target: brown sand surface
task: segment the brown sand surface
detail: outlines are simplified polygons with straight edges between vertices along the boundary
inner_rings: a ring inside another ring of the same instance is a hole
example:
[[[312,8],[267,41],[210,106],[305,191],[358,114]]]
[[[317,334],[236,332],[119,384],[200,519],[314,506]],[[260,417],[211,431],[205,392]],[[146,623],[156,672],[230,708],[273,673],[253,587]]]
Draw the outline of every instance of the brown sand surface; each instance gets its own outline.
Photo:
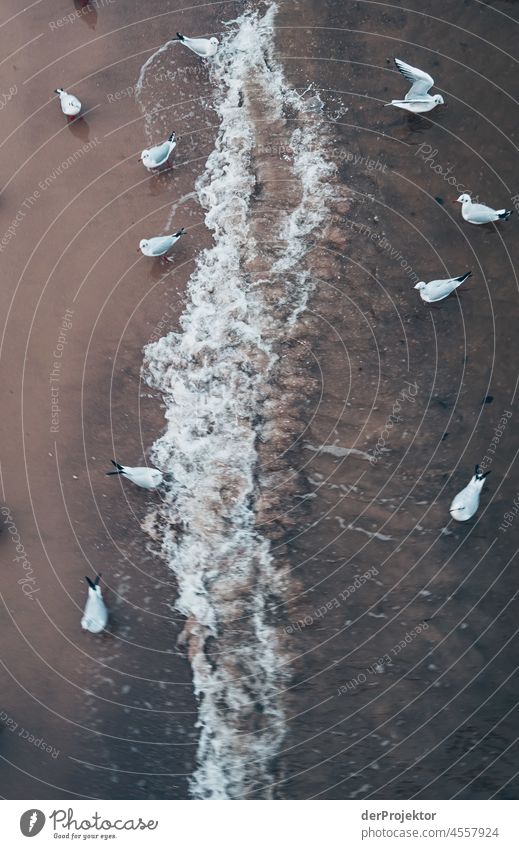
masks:
[[[136,253],[140,238],[162,233],[173,197],[190,192],[212,144],[214,116],[209,114],[188,134],[186,118],[198,112],[206,81],[191,53],[180,52],[175,87],[164,110],[173,130],[186,133],[178,150],[179,167],[161,176],[149,176],[137,160],[146,142],[143,120],[132,90],[145,59],[178,29],[201,31],[192,12],[173,13],[180,3],[162,2],[130,4],[112,0],[67,20],[76,7],[67,0],[39,2],[22,15],[19,3],[9,0],[2,5],[3,92],[16,91],[2,111],[2,234],[18,219],[2,251],[3,286],[2,367],[5,399],[2,421],[2,498],[6,509],[1,539],[2,573],[1,793],[10,798],[74,797],[143,798],[185,797],[197,736],[189,665],[175,643],[182,626],[172,608],[176,590],[163,564],[147,552],[148,537],[139,528],[155,497],[104,475],[111,457],[137,466],[163,425],[160,403],[139,380],[143,345],[176,324],[195,249],[207,237],[195,204],[178,225],[192,228],[177,250],[177,263],[166,270]],[[105,595],[113,615],[111,633],[99,639],[81,632],[80,621],[87,590],[83,576],[102,572]],[[84,104],[84,118],[68,126],[52,93],[59,85],[74,91]],[[220,27],[220,15],[232,16],[233,4],[218,3],[203,11],[207,27]],[[52,420],[51,402],[60,407]],[[19,551],[9,538],[8,524]]]

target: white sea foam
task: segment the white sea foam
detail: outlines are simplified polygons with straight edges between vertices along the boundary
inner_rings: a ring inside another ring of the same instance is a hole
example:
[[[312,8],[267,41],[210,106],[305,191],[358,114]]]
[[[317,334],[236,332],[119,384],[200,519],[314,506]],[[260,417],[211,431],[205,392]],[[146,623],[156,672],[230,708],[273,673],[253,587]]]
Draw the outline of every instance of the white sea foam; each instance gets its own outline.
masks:
[[[195,188],[215,245],[200,253],[188,285],[187,305],[180,322],[181,329],[146,347],[144,375],[149,384],[162,392],[166,407],[166,431],[153,445],[152,460],[159,468],[173,472],[174,481],[158,514],[146,522],[157,527],[161,553],[178,580],[177,609],[187,617],[187,641],[199,711],[198,765],[190,784],[194,798],[270,797],[275,778],[274,764],[286,731],[282,696],[288,663],[275,623],[275,613],[288,586],[285,572],[272,556],[270,541],[257,529],[255,503],[258,469],[257,440],[262,435],[263,391],[277,360],[276,343],[284,329],[264,299],[264,288],[274,283],[282,285],[290,322],[294,325],[313,285],[311,274],[303,262],[308,251],[308,237],[324,223],[331,190],[326,182],[334,170],[319,149],[319,125],[304,99],[288,87],[274,53],[273,30],[276,7],[273,3],[263,16],[248,11],[231,23],[209,70],[220,125],[215,147]],[[255,95],[269,105],[269,119],[282,125],[294,153],[288,167],[296,198],[290,209],[280,209],[269,221],[268,240],[285,246],[269,263],[267,279],[246,270],[263,252],[251,206],[256,184],[254,166],[257,138]],[[156,74],[156,62],[175,61],[174,51],[179,46],[168,42],[142,67],[137,96],[146,110],[146,74]],[[286,108],[299,119],[299,125],[282,121]],[[155,132],[151,108],[147,131]]]

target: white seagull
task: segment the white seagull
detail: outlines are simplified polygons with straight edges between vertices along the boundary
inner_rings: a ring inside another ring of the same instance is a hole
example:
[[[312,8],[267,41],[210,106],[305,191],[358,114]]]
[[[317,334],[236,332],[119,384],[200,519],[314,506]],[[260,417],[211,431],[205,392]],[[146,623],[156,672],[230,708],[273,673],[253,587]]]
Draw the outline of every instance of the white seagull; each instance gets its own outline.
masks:
[[[474,475],[466,487],[457,494],[450,505],[450,513],[453,519],[460,521],[465,521],[471,518],[476,512],[479,506],[480,498],[480,494],[483,487],[485,478],[491,471],[482,472],[478,464],[476,465]]]
[[[171,235],[148,238],[140,241],[139,246],[140,251],[146,256],[153,257],[164,257],[164,261],[173,262],[172,258],[165,256],[168,252],[181,237],[185,233],[185,229],[184,228]]]
[[[456,202],[462,203],[462,215],[463,219],[470,223],[478,225],[493,222],[499,220],[508,220],[512,214],[514,210],[499,209],[501,210],[495,210],[485,205],[472,202],[469,194],[461,194]]]
[[[156,469],[148,467],[134,467],[124,466],[112,460],[116,470],[106,473],[107,476],[114,475],[121,475],[126,478],[139,487],[147,489],[154,489],[161,485],[163,481],[163,476],[161,472]]]
[[[100,633],[105,629],[108,622],[108,610],[103,600],[101,589],[99,585],[100,577],[98,574],[94,583],[88,576],[85,579],[88,585],[88,595],[81,623],[82,628],[92,633]]]
[[[190,38],[178,32],[177,33],[177,39],[197,55],[202,58],[208,58],[214,56],[218,50],[219,42],[217,38],[213,37],[209,39],[203,38]]]
[[[394,61],[398,69],[408,81],[412,83],[411,87],[406,95],[404,100],[393,100],[384,106],[391,105],[408,111],[417,114],[427,112],[444,103],[443,97],[440,95],[433,96],[428,93],[430,88],[434,85],[434,80],[429,74],[396,58]]]
[[[143,150],[141,154],[141,160],[145,167],[150,171],[160,167],[167,162],[172,152],[176,146],[176,136],[173,131],[166,141],[161,144],[148,149]]]
[[[414,288],[419,290],[421,299],[428,303],[439,301],[447,297],[469,277],[473,272],[469,271],[458,277],[440,280],[434,280],[427,283],[422,281],[416,284]]]
[[[61,88],[57,88],[54,93],[59,94],[62,111],[69,121],[74,119],[81,112],[81,103],[78,98]]]

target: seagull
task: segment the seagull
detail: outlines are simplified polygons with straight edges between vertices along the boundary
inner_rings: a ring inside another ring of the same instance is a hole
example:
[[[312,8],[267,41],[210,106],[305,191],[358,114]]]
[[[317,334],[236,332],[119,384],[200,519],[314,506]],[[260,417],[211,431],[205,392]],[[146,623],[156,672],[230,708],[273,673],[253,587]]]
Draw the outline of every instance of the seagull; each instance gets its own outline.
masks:
[[[455,201],[462,204],[462,215],[463,219],[470,223],[478,225],[488,223],[499,220],[508,220],[512,214],[514,210],[499,209],[501,210],[495,210],[485,205],[472,202],[469,194],[463,194]]]
[[[154,489],[160,486],[163,481],[163,476],[161,472],[156,469],[147,467],[133,467],[123,466],[112,459],[112,463],[116,470],[106,473],[107,476],[116,475],[122,475],[139,487],[147,489]]]
[[[483,472],[478,464],[476,465],[474,475],[466,487],[457,494],[450,505],[450,513],[453,519],[460,521],[465,521],[471,518],[476,512],[479,506],[480,496],[481,491],[484,485],[484,479],[491,471]]]
[[[439,301],[447,297],[469,277],[473,272],[469,271],[458,277],[440,280],[434,280],[427,283],[422,281],[416,284],[414,288],[419,290],[421,299],[428,303]]]
[[[59,95],[62,111],[69,121],[73,120],[81,112],[81,103],[74,95],[70,94],[60,87],[54,91]]]
[[[165,142],[148,150],[146,149],[141,152],[141,160],[145,167],[150,171],[160,167],[167,162],[172,152],[176,146],[176,136],[173,131]]]
[[[88,576],[85,579],[88,585],[88,595],[81,623],[82,628],[92,633],[100,633],[105,629],[108,622],[108,610],[102,598],[102,592],[99,583],[101,575],[97,575],[94,583]]]
[[[155,257],[163,256],[165,261],[172,262],[174,261],[165,255],[185,232],[183,228],[172,235],[153,237],[149,239],[144,239],[140,241],[139,246],[140,251],[146,256]]]
[[[209,39],[201,38],[190,38],[178,32],[177,33],[177,39],[197,55],[202,58],[208,58],[214,56],[218,50],[219,42],[217,38],[213,37]]]
[[[394,100],[384,106],[392,105],[416,114],[428,112],[439,105],[443,105],[444,101],[441,95],[433,95],[428,94],[429,90],[434,84],[433,78],[428,74],[396,58],[394,61],[398,69],[408,81],[412,83],[411,87],[406,95],[404,100]]]

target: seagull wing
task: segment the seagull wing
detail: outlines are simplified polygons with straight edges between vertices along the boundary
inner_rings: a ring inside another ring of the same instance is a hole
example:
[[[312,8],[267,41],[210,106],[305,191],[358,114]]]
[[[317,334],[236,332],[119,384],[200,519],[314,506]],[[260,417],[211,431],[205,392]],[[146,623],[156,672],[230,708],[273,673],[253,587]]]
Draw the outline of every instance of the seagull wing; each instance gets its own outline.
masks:
[[[108,621],[108,611],[102,599],[97,592],[90,589],[81,622],[82,628],[93,633],[99,633],[105,628]]]
[[[207,54],[209,46],[209,42],[207,39],[199,38],[191,38],[184,36],[183,43],[199,56],[203,57]]]
[[[151,255],[156,256],[160,256],[170,249],[174,243],[175,240],[170,236],[166,236],[164,237],[157,237],[149,240],[150,250]]]
[[[497,211],[483,204],[476,203],[472,203],[469,211],[471,220],[481,223],[489,222],[496,219]]]
[[[428,74],[419,69],[409,65],[396,58],[395,63],[398,69],[408,81],[412,84],[410,89],[406,95],[404,100],[413,100],[426,97],[430,89],[434,84],[433,78]]]
[[[425,290],[424,290],[429,298],[434,301],[443,299],[449,295],[459,284],[455,279],[445,279],[443,280],[437,280],[429,282]]]
[[[169,142],[167,142],[152,148],[149,152],[150,156],[156,164],[160,164],[166,159],[169,154],[170,150],[170,146]]]

